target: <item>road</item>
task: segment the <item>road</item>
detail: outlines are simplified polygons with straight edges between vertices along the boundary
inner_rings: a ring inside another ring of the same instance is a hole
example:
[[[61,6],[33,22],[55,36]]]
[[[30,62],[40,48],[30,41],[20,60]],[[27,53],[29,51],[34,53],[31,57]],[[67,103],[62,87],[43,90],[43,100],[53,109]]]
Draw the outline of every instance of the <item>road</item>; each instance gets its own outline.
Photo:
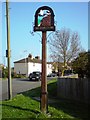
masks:
[[[24,92],[25,91],[30,90],[34,88],[39,87],[41,85],[41,81],[36,81],[32,82],[34,81],[29,81],[29,79],[13,79],[12,82],[12,91],[13,97],[18,93]],[[4,81],[0,80],[0,100],[4,100],[8,99],[8,80],[2,80]]]

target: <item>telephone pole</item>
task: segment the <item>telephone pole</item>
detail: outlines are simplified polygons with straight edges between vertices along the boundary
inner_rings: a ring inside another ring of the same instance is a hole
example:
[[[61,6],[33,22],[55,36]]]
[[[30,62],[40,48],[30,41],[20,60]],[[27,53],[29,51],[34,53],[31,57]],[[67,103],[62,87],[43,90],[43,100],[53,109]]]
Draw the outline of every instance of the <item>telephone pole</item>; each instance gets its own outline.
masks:
[[[8,99],[12,99],[12,89],[11,76],[11,72],[10,59],[10,26],[9,13],[9,6],[8,8],[9,4],[8,6],[8,0],[6,0],[6,17],[7,31],[7,47],[6,54],[8,67]]]

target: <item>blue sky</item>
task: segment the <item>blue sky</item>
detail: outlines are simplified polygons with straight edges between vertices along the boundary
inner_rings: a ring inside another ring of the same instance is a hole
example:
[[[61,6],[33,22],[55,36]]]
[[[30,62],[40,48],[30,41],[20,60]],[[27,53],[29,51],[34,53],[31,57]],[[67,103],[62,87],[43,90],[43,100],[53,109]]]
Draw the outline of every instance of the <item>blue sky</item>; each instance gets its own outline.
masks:
[[[52,8],[54,12],[55,16],[55,20],[57,23],[56,29],[59,30],[63,28],[68,28],[72,30],[73,32],[76,31],[79,33],[82,47],[86,50],[88,50],[88,3],[86,2],[47,2],[11,2],[9,5],[11,9],[10,10],[10,33],[11,39],[10,37],[11,45],[11,64],[13,67],[13,62],[20,59],[26,57],[30,52],[34,57],[38,54],[41,58],[41,48],[42,46],[40,41],[39,40],[41,39],[39,35],[36,32],[34,36],[33,37],[30,33],[33,29],[32,22],[34,22],[34,18],[35,12],[38,8],[44,5],[46,5]],[[6,26],[5,7],[5,3],[2,3],[2,54],[3,58],[2,61],[5,65],[6,64],[5,53],[7,48],[6,31]],[[49,57],[49,46],[47,42],[47,57],[49,61],[48,55]],[[49,34],[50,32],[46,33]],[[40,32],[39,32],[40,34],[42,33]]]

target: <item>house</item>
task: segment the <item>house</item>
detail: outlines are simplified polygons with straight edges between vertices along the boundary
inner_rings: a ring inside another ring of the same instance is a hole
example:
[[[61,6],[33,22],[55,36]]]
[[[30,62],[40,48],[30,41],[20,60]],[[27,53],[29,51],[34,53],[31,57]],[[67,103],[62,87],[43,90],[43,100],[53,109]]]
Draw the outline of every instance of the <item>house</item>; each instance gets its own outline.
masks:
[[[36,56],[34,59],[30,53],[27,58],[22,59],[18,61],[15,61],[14,64],[14,71],[16,74],[20,74],[25,75],[28,77],[30,73],[32,73],[34,71],[40,71],[40,73],[42,68],[41,64],[42,66],[42,61],[41,61],[39,56]],[[47,75],[51,73],[52,73],[52,66],[51,62],[47,62]]]
[[[3,65],[1,63],[0,65],[0,78],[2,78],[2,69]]]

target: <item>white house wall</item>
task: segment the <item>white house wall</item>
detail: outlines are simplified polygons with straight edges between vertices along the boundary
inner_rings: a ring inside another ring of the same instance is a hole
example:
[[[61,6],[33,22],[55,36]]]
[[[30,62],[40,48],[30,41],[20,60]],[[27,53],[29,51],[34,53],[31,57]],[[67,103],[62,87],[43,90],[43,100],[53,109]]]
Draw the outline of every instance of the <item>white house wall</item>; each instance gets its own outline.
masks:
[[[42,65],[43,64],[37,63],[28,63],[28,75],[34,71],[40,71],[41,73],[41,71],[42,67],[41,69]],[[52,65],[51,64],[47,64],[47,75],[51,73],[52,73]]]
[[[51,73],[52,73],[52,65],[51,64],[47,64],[47,75]]]
[[[41,64],[39,63],[33,63],[29,62],[28,65],[28,75],[34,71],[40,71],[41,73]]]
[[[14,71],[18,74],[26,74],[27,77],[30,76],[28,75],[34,71],[40,71],[41,73],[42,67],[41,69],[42,65],[43,64],[38,63],[34,63],[31,62],[27,63],[14,63]],[[52,65],[51,64],[47,64],[47,75],[51,73],[52,73]]]
[[[27,76],[27,63],[14,63],[14,72],[16,72],[18,74],[26,74]]]

